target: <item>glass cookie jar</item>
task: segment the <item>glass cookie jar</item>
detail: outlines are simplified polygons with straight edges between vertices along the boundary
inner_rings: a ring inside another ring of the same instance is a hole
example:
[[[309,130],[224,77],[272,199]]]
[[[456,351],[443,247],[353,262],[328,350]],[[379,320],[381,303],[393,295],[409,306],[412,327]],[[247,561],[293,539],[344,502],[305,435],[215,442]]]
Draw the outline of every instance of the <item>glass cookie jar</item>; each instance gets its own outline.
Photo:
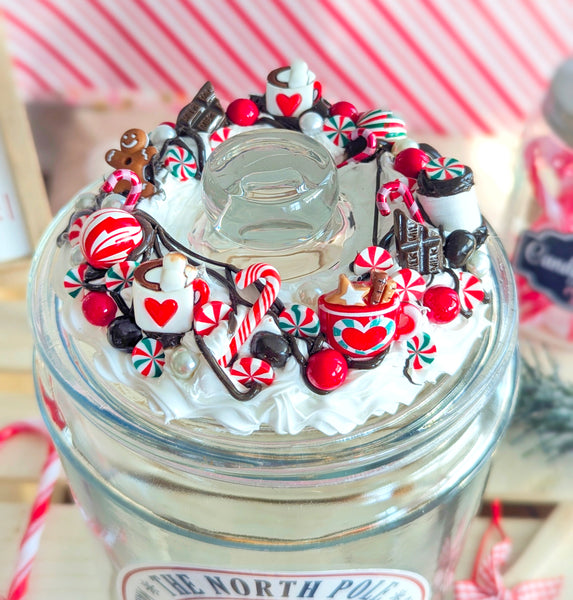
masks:
[[[233,598],[436,599],[451,598],[454,571],[467,529],[480,503],[491,458],[508,423],[513,404],[516,376],[515,342],[516,318],[514,287],[507,259],[495,235],[486,241],[493,284],[490,314],[493,325],[474,346],[464,369],[425,388],[411,407],[402,407],[396,414],[374,417],[348,434],[327,436],[310,429],[289,437],[262,429],[248,436],[237,436],[206,419],[166,423],[145,406],[136,389],[102,380],[80,341],[67,333],[57,295],[51,283],[61,250],[55,243],[73,209],[65,209],[56,219],[37,252],[31,279],[31,317],[35,339],[35,380],[41,410],[61,456],[75,498],[91,529],[104,545],[114,569],[113,598],[129,600],[206,597]]]

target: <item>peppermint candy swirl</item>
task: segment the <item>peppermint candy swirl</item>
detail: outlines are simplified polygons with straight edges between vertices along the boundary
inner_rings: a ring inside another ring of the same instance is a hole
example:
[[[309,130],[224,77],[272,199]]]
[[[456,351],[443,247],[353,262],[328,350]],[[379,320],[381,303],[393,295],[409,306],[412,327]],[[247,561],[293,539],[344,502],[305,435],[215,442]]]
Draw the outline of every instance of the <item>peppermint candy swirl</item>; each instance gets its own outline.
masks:
[[[426,173],[429,179],[436,180],[448,180],[460,177],[464,174],[466,167],[456,159],[442,156],[429,160],[423,169]]]
[[[237,131],[229,127],[224,127],[216,130],[210,137],[210,145],[213,150],[222,143],[227,140],[231,137],[237,134]]]
[[[350,117],[342,115],[334,115],[325,119],[323,126],[323,131],[327,138],[334,144],[340,147],[344,147],[348,144],[352,132],[356,129],[356,125]]]
[[[296,304],[284,309],[279,316],[278,322],[281,330],[291,335],[302,338],[313,337],[318,335],[320,331],[320,324],[318,316],[315,311],[310,308],[303,305]]]
[[[470,272],[459,271],[458,276],[460,282],[459,291],[460,300],[463,307],[467,310],[472,310],[480,303],[484,301],[485,293],[481,280]]]
[[[84,287],[84,276],[88,265],[83,263],[69,270],[66,274],[63,281],[64,288],[71,297],[76,298],[80,293]]]
[[[236,361],[229,370],[230,374],[237,379],[238,382],[247,387],[257,383],[265,385],[270,385],[274,380],[274,372],[270,364],[260,359],[252,357],[243,357]]]
[[[132,285],[136,268],[138,267],[140,263],[136,261],[125,261],[113,265],[106,271],[105,280],[105,285],[108,291],[120,292]]]
[[[426,289],[426,282],[419,272],[413,269],[404,268],[392,275],[392,279],[396,282],[396,292],[402,302],[415,302],[421,300]]]
[[[437,352],[437,348],[433,343],[429,334],[425,332],[423,334],[414,336],[407,341],[408,360],[411,366],[416,372],[428,366],[435,360],[435,356]]]
[[[161,376],[165,363],[165,353],[162,345],[158,340],[148,337],[144,337],[136,344],[132,352],[132,362],[134,367],[142,376],[154,378]]]
[[[374,269],[387,270],[391,269],[395,265],[391,254],[384,248],[377,246],[369,246],[360,252],[357,256],[353,264],[352,269],[355,274],[360,275],[367,273]]]
[[[164,165],[172,176],[182,182],[188,181],[196,177],[198,170],[197,162],[192,152],[183,147],[174,145],[169,147],[169,148],[165,155]]]
[[[194,329],[197,334],[202,335],[208,335],[214,331],[221,321],[228,320],[232,310],[231,306],[221,301],[212,301],[204,304],[197,308],[196,308],[194,316]]]

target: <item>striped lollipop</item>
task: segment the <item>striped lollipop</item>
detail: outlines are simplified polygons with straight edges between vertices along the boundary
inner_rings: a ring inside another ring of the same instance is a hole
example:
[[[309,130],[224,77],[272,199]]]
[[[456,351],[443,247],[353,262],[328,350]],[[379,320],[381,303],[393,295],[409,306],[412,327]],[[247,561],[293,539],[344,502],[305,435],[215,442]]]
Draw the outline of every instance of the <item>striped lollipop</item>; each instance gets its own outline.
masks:
[[[402,302],[416,302],[422,298],[426,289],[426,283],[423,277],[416,270],[405,268],[392,275],[392,279],[396,282],[396,292]]]
[[[188,181],[196,177],[198,169],[196,160],[192,152],[187,149],[176,145],[174,145],[169,147],[169,148],[165,155],[164,165],[172,176],[182,182]]]
[[[269,385],[273,382],[275,375],[273,370],[270,364],[260,359],[252,357],[243,357],[236,361],[229,370],[230,374],[238,380],[242,385],[249,386],[258,383],[265,385]]]
[[[423,168],[429,178],[433,180],[448,180],[460,177],[464,174],[466,167],[456,159],[442,156],[431,159]]]
[[[469,272],[459,271],[458,276],[460,282],[459,291],[460,300],[463,307],[467,310],[471,310],[485,299],[485,294],[484,289],[480,279]]]
[[[105,285],[108,291],[116,292],[120,292],[131,286],[134,278],[134,274],[136,269],[140,263],[136,261],[124,261],[113,265],[107,270],[105,277]]]
[[[376,109],[365,112],[358,119],[356,126],[360,128],[364,128],[371,131],[375,134],[379,141],[393,142],[401,138],[405,138],[407,134],[405,123],[403,120],[398,118],[390,111],[380,109]]]
[[[228,320],[232,310],[231,306],[221,301],[212,301],[204,304],[197,308],[196,308],[194,316],[194,329],[197,334],[202,335],[209,335],[219,324],[222,320]]]
[[[284,309],[279,316],[279,326],[282,331],[291,335],[302,338],[317,336],[320,331],[320,325],[318,316],[315,311],[310,308],[303,305],[295,304]]]
[[[73,221],[68,231],[68,239],[72,249],[80,244],[80,238],[81,230],[84,224],[88,218],[88,215],[82,215]]]
[[[429,334],[425,332],[420,335],[413,336],[412,338],[407,341],[408,362],[415,371],[419,371],[428,366],[435,360],[435,356],[437,351],[436,347],[433,343]]]
[[[374,269],[387,270],[391,269],[393,267],[394,263],[392,256],[387,250],[378,246],[369,246],[360,252],[357,256],[353,264],[353,272],[358,275],[361,275],[369,272]]]
[[[82,290],[84,286],[84,276],[88,266],[87,263],[83,263],[69,270],[66,274],[63,281],[64,288],[71,297],[76,298]]]
[[[165,364],[165,353],[162,345],[158,340],[144,336],[134,347],[132,353],[132,362],[134,367],[142,376],[154,378],[160,376],[163,372],[163,368]]]
[[[340,147],[345,147],[349,142],[351,133],[355,130],[356,126],[352,119],[347,116],[337,114],[326,118],[323,125],[323,131],[327,138],[334,144]]]
[[[227,140],[231,137],[237,134],[237,131],[229,127],[225,127],[215,130],[210,137],[210,145],[213,150],[222,143]]]

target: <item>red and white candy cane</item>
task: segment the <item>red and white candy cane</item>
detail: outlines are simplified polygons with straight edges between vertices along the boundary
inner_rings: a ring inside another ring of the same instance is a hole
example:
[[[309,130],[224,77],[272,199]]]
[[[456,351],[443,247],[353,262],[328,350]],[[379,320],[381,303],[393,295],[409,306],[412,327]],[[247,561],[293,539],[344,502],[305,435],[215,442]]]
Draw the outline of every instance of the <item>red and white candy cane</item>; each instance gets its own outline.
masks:
[[[237,329],[224,356],[218,359],[218,363],[224,368],[228,365],[246,340],[260,323],[278,295],[281,284],[280,276],[277,270],[270,265],[263,263],[256,263],[238,272],[235,277],[235,282],[239,289],[243,289],[259,280],[264,280],[265,284],[260,295]]]
[[[371,131],[365,128],[356,128],[350,135],[350,140],[354,141],[359,138],[363,138],[365,141],[365,145],[364,149],[336,166],[338,169],[352,162],[360,162],[374,155],[376,151],[378,142],[375,134]]]
[[[402,198],[407,207],[412,218],[420,224],[424,224],[425,222],[416,202],[414,199],[410,190],[404,183],[397,179],[383,184],[376,193],[376,204],[380,212],[384,216],[389,216],[391,211],[388,204],[388,200],[393,201],[398,198]]]
[[[32,420],[19,421],[7,426],[0,430],[0,445],[19,434],[31,434],[41,436],[48,444],[48,453],[47,458],[43,466],[36,497],[32,506],[27,526],[21,542],[14,575],[12,579],[6,600],[20,600],[26,595],[31,568],[39,547],[40,540],[45,524],[51,498],[54,487],[60,472],[60,463],[56,451],[46,430],[40,421]]]
[[[131,186],[130,190],[126,198],[123,208],[128,211],[133,210],[141,195],[142,189],[142,185],[141,181],[136,173],[127,169],[118,169],[111,174],[105,181],[101,189],[106,193],[112,193],[119,181],[128,181]]]

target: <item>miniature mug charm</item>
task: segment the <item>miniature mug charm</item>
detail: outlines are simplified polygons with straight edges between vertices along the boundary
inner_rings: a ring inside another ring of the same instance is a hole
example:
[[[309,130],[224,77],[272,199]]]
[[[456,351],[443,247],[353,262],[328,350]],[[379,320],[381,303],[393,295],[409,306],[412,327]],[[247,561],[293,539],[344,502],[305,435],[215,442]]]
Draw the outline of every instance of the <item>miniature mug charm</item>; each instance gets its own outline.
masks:
[[[393,341],[396,330],[395,322],[400,304],[399,296],[395,292],[395,286],[385,272],[373,270],[372,283],[362,282],[352,282],[345,276],[341,274],[338,289],[321,296],[318,301],[318,311],[321,327],[330,346],[344,355],[356,359],[371,359],[382,353]],[[376,285],[378,278],[380,285]]]
[[[266,111],[274,116],[297,117],[310,108],[321,98],[322,88],[315,76],[304,61],[296,60],[289,66],[279,68],[270,72],[267,78],[266,91]]]
[[[188,264],[186,257],[178,252],[170,252],[162,258],[145,262],[135,270],[133,288],[133,306],[136,323],[143,331],[161,333],[184,333],[192,328],[194,308],[208,301],[210,291],[206,282],[197,277],[197,268]]]

